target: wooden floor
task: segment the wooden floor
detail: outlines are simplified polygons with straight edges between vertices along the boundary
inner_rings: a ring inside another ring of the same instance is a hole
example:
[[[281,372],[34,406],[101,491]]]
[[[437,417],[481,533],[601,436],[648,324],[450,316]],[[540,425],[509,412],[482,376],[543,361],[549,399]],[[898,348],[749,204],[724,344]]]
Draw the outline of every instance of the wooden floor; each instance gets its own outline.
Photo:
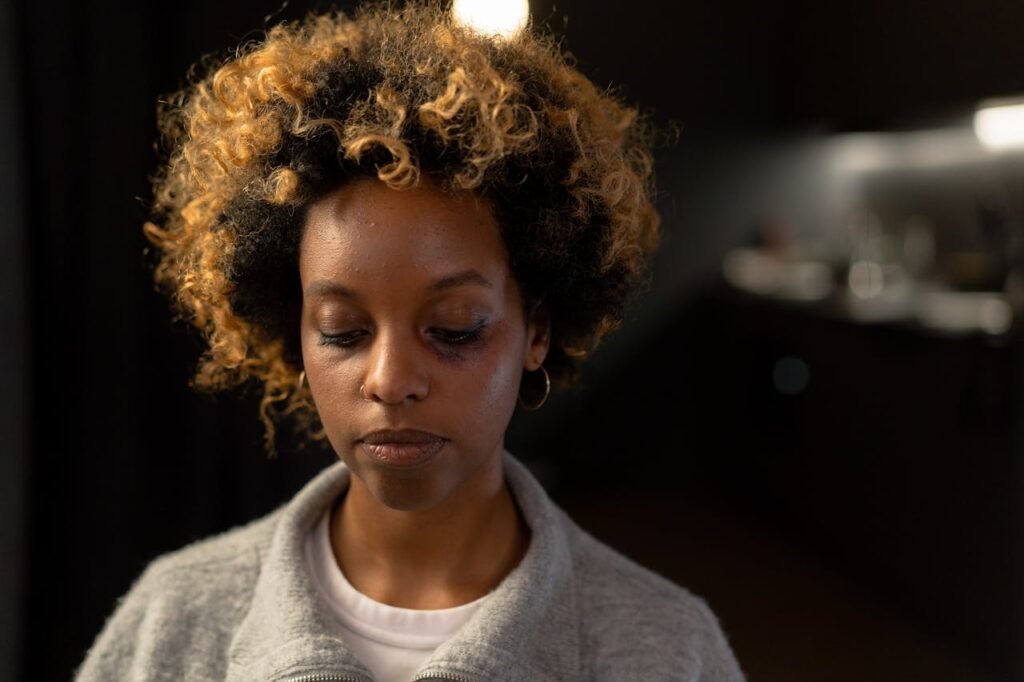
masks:
[[[745,672],[751,682],[863,682],[868,681],[1007,682],[981,670],[981,666],[949,646],[930,639],[919,625],[878,600],[870,592],[826,567],[813,557],[792,546],[753,519],[703,503],[683,503],[648,497],[565,502],[566,511],[584,528],[632,558],[705,598],[717,615]]]

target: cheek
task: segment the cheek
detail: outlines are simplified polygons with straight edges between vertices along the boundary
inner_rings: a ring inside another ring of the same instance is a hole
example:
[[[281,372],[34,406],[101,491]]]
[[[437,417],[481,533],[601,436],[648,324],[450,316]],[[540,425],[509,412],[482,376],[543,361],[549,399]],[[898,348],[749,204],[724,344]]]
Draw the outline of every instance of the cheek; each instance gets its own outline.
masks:
[[[365,425],[372,422],[358,419],[365,407],[358,395],[359,380],[355,363],[335,363],[330,361],[322,349],[314,348],[308,357],[307,372],[309,377],[313,401],[325,435],[336,455],[350,467],[359,470],[359,464],[353,451],[353,441],[361,424]]]
[[[350,420],[342,417],[351,413],[353,396],[358,397],[358,388],[360,384],[358,363],[339,362],[332,348],[321,346],[318,342],[318,335],[315,331],[302,333],[302,351],[304,367],[306,371],[315,408],[319,414],[327,435],[332,442],[343,435],[340,431],[349,426]]]
[[[466,399],[471,395],[475,398],[472,403],[480,413],[485,413],[493,418],[501,415],[510,418],[516,402],[522,371],[523,342],[522,334],[510,333],[509,329],[502,329],[500,334],[493,334],[491,343],[472,358],[468,358],[460,372]],[[501,423],[502,429],[507,424]]]

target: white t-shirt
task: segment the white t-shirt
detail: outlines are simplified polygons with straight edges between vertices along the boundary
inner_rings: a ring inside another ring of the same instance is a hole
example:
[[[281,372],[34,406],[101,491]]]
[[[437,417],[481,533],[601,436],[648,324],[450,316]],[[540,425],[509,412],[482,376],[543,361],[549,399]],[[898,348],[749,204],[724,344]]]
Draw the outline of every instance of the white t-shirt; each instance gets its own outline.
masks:
[[[410,682],[421,665],[438,646],[449,638],[465,623],[490,595],[486,595],[472,602],[452,608],[425,610],[400,608],[378,602],[359,592],[349,583],[336,562],[330,541],[329,524],[331,510],[330,506],[306,538],[305,549],[315,582],[338,618],[341,637],[361,662],[367,666],[378,682]]]

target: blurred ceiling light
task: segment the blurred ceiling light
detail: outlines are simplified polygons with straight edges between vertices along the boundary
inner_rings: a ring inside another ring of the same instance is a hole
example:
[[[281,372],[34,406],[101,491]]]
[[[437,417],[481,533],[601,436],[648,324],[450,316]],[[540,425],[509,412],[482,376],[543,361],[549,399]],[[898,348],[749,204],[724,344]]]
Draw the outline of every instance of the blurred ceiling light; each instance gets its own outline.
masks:
[[[454,0],[451,12],[456,21],[474,30],[486,35],[494,35],[504,38],[512,38],[527,25],[529,17],[529,7],[528,0]]]
[[[965,127],[928,129],[902,132],[872,133],[850,133],[835,136],[830,143],[833,168],[842,173],[867,173],[900,169],[928,169],[954,166],[989,161],[992,150],[979,143],[978,137]]]
[[[1024,146],[1024,100],[1011,100],[993,101],[981,104],[974,115],[974,130],[979,140],[988,147],[996,149]]]

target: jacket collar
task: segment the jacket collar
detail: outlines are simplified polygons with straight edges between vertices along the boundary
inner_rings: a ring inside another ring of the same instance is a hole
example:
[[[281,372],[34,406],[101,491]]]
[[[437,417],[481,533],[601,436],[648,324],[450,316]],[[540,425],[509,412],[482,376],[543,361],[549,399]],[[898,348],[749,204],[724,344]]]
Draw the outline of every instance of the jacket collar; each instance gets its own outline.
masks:
[[[530,546],[519,565],[510,572],[476,613],[452,638],[440,646],[421,667],[416,679],[464,679],[468,682],[499,680],[511,682],[545,682],[579,677],[578,617],[566,519],[530,472],[506,450],[503,456],[505,478],[531,532]],[[229,652],[228,680],[287,680],[315,674],[363,682],[373,679],[368,671],[333,633],[338,631],[328,605],[323,602],[308,571],[303,549],[305,535],[332,501],[349,486],[349,470],[340,460],[316,476],[280,512],[280,517],[264,556],[249,610],[236,633]]]

